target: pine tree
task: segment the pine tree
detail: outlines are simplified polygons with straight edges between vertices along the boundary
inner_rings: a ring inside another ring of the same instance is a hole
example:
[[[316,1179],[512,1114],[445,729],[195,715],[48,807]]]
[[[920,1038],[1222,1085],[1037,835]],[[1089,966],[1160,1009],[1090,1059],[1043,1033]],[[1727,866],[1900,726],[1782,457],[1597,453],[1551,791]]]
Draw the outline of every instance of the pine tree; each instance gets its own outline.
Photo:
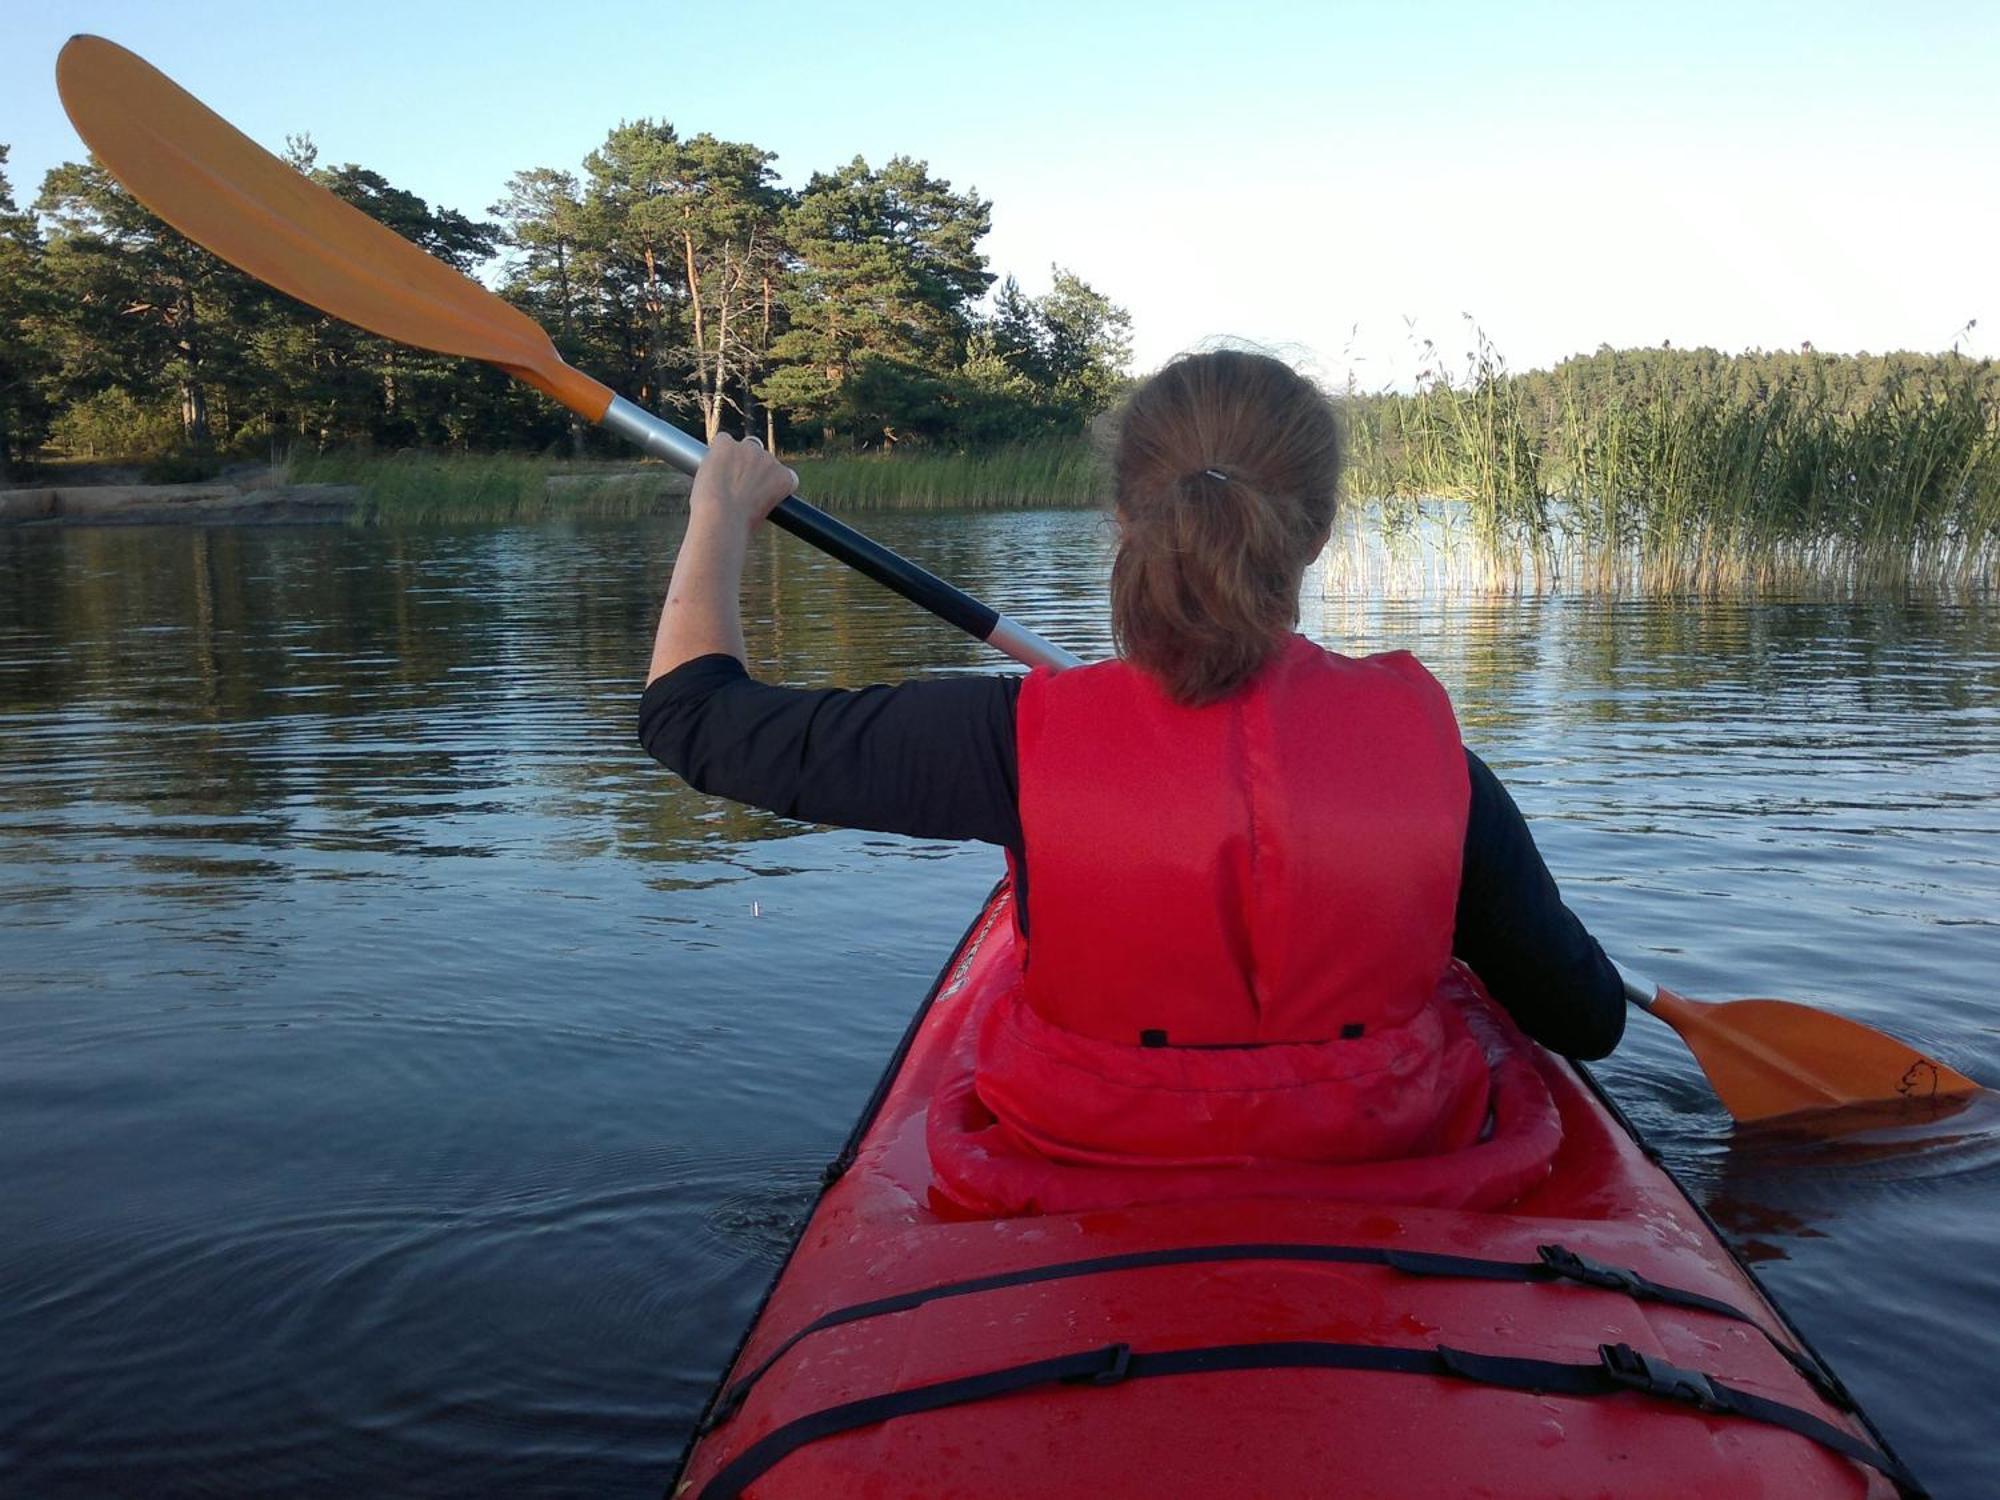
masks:
[[[5,168],[10,147],[0,143],[0,477],[4,477],[23,454],[45,434],[49,410],[41,385],[49,364],[39,338],[46,318],[42,238],[33,216],[17,210]]]
[[[843,168],[815,175],[784,217],[785,242],[794,266],[785,286],[789,326],[771,349],[776,367],[760,393],[794,419],[818,427],[828,443],[839,435],[859,444],[888,444],[932,430],[945,410],[948,382],[964,360],[975,324],[973,306],[992,280],[978,245],[990,227],[990,203],[930,175],[925,163],[897,156],[878,172],[858,156]]]

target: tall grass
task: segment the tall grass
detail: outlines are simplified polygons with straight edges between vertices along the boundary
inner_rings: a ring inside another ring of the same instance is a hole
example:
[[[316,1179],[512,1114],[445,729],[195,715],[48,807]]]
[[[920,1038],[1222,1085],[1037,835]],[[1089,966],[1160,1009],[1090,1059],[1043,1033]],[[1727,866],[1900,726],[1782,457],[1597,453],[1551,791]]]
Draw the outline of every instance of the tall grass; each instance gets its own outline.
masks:
[[[1101,461],[1088,439],[1080,437],[966,453],[929,452],[827,456],[804,455],[788,460],[799,474],[801,494],[830,508],[925,509],[935,508],[1086,507],[1102,503],[1109,482]]]
[[[351,453],[293,454],[284,467],[289,482],[351,484],[365,492],[361,521],[530,520],[562,515],[633,516],[683,508],[689,481],[661,464],[567,463],[521,454]],[[917,453],[787,457],[800,474],[802,495],[835,510],[1091,506],[1099,502],[1104,483],[1100,461],[1086,439],[1078,438],[971,453]]]
[[[1992,584],[2000,570],[2000,369],[1954,355],[1895,364],[1871,384],[1834,386],[1832,357],[1764,357],[1752,382],[1731,361],[1688,359],[1664,379],[1622,379],[1613,354],[1525,377],[1510,375],[1483,341],[1465,380],[1434,379],[1414,394],[1361,398],[1350,409],[1353,493],[1372,501],[1385,529],[1408,528],[1435,500],[1455,500],[1483,549],[1520,579],[1556,574],[1573,586],[1676,592],[1799,582]]]
[[[1543,587],[1681,592],[1802,584],[1994,586],[2000,579],[2000,367],[1952,355],[1863,361],[1810,355],[1736,357],[1661,351],[1603,352],[1544,371],[1512,374],[1484,339],[1462,378],[1433,377],[1416,392],[1350,399],[1351,509],[1376,541],[1393,545],[1420,529],[1475,559],[1454,573],[1498,588]],[[687,480],[659,464],[562,463],[529,455],[296,454],[287,465],[293,481],[359,484],[368,520],[526,520],[559,515],[634,516],[684,506]],[[804,495],[835,509],[1079,507],[1103,503],[1109,480],[1093,442],[1082,437],[976,452],[795,456]]]
[[[537,456],[514,454],[362,453],[336,452],[325,454],[295,453],[284,463],[287,482],[356,485],[366,501],[355,517],[361,523],[460,520],[515,521],[568,515],[635,516],[682,504],[687,480],[662,466],[562,464]]]

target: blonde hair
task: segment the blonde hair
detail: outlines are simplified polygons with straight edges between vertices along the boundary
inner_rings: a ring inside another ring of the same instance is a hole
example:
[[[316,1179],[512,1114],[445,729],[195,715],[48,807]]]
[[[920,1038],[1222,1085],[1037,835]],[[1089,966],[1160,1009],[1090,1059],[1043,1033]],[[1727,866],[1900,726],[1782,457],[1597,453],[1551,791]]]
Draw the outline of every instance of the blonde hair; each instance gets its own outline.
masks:
[[[1305,568],[1325,544],[1334,518],[1344,445],[1339,417],[1331,402],[1313,383],[1274,357],[1243,351],[1227,350],[1177,357],[1131,396],[1120,421],[1114,462],[1115,510],[1121,533],[1111,584],[1114,637],[1123,655],[1159,679],[1176,702],[1199,706],[1226,697],[1254,676],[1297,620],[1297,599]]]

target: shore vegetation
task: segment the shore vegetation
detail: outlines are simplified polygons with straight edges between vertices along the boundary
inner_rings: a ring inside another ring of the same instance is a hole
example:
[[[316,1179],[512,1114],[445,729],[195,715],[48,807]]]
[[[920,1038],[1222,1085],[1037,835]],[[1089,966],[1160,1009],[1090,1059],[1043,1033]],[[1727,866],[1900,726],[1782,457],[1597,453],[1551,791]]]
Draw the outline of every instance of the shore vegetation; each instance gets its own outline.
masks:
[[[1891,585],[1913,581],[1992,585],[2000,565],[2000,366],[1958,355],[1834,356],[1809,350],[1724,356],[1711,350],[1601,350],[1543,371],[1512,374],[1483,339],[1463,376],[1434,373],[1414,392],[1355,398],[1350,404],[1351,495],[1369,503],[1376,533],[1391,538],[1418,532],[1477,548],[1493,577],[1605,590],[1634,587],[1673,592],[1817,581]]]
[[[796,464],[808,497],[837,508],[1086,505],[1105,499],[1109,483],[1089,430],[1129,383],[1130,319],[1110,298],[1059,266],[1040,296],[990,272],[983,249],[993,206],[909,156],[847,161],[784,187],[771,152],[653,120],[621,123],[575,168],[524,169],[483,218],[429,203],[359,164],[323,165],[308,137],[287,144],[295,169],[464,272],[486,276],[547,328],[570,361],[697,434],[754,434]],[[1377,544],[1444,540],[1499,586],[1674,590],[1778,586],[1798,580],[1992,585],[2000,566],[2000,367],[1955,353],[1864,355],[1604,348],[1543,370],[1515,373],[1475,328],[1472,351],[1454,367],[1429,345],[1414,390],[1346,393],[1351,441],[1349,508]],[[386,344],[271,292],[173,233],[90,160],[52,168],[29,208],[17,208],[0,144],[0,471],[128,462],[149,483],[206,479],[232,460],[284,466],[294,481],[360,484],[375,519],[525,519],[561,513],[633,514],[679,503],[678,476],[620,459],[624,450],[494,369]]]
[[[460,271],[484,278],[545,327],[568,362],[697,435],[754,434],[775,450],[843,455],[980,451],[1059,441],[1079,434],[1124,384],[1131,320],[1109,297],[1059,265],[1039,295],[987,267],[992,204],[904,154],[873,164],[858,156],[786,188],[769,151],[647,119],[616,126],[576,169],[541,166],[515,173],[486,218],[430,203],[359,164],[324,165],[308,137],[289,141],[289,161],[303,175]],[[167,462],[181,475],[299,452],[519,452],[574,461],[622,453],[621,445],[495,369],[378,340],[275,293],[177,235],[89,159],[50,169],[29,207],[17,209],[0,143],[0,469],[20,472],[38,460]]]

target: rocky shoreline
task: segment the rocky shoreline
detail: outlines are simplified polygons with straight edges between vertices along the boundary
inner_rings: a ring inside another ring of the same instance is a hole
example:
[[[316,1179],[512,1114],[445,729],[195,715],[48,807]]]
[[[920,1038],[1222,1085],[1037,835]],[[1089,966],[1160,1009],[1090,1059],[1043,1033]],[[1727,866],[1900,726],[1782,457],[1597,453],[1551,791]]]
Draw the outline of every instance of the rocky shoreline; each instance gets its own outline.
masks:
[[[0,526],[191,524],[350,524],[384,519],[367,483],[292,483],[260,464],[208,481],[177,484],[139,483],[129,470],[86,470],[57,483],[0,489]],[[690,485],[687,477],[658,464],[549,474],[542,481],[544,496],[560,508],[610,501],[674,511],[684,506]]]
[[[0,525],[239,524],[345,524],[352,521],[366,498],[359,485],[297,484],[246,486],[225,482],[182,484],[89,484],[0,489]]]

